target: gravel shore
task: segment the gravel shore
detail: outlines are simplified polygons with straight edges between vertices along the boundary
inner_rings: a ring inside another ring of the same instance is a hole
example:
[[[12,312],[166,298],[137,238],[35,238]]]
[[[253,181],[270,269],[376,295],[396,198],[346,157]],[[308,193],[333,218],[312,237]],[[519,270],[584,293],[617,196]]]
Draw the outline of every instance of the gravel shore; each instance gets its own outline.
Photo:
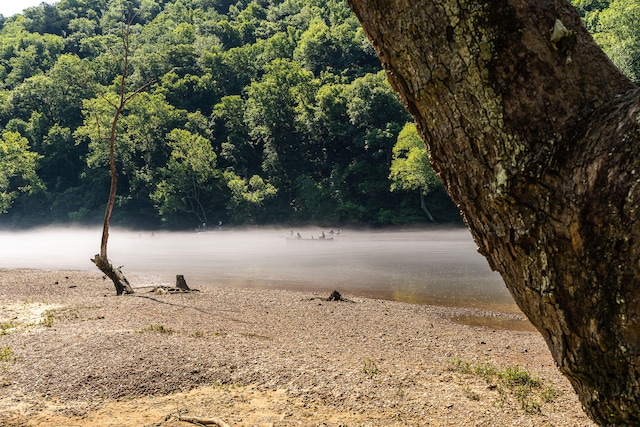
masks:
[[[352,302],[325,301],[327,295],[271,290],[239,289],[208,286],[199,292],[180,294],[152,292],[148,278],[129,278],[140,288],[131,296],[116,297],[112,284],[95,271],[0,270],[0,426],[187,426],[180,416],[217,417],[234,426],[591,426],[567,380],[558,371],[541,336],[520,316],[463,309],[409,304],[342,295]]]

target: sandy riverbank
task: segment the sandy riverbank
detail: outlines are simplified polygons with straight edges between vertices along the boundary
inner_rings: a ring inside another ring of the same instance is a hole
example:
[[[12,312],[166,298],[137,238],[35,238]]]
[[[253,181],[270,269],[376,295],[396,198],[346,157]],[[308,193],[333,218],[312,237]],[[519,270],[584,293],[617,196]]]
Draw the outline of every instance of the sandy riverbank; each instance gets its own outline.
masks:
[[[112,285],[95,272],[0,270],[0,426],[172,426],[193,425],[177,420],[177,414],[219,418],[234,426],[594,426],[583,413],[575,394],[557,370],[541,337],[536,332],[498,329],[524,322],[509,315],[350,297],[354,303],[321,301],[322,294],[208,287],[196,294],[161,295],[142,288],[135,296],[115,297]],[[490,327],[471,326],[455,323],[455,318],[471,324],[479,319]],[[131,281],[139,286],[149,284],[144,277]]]

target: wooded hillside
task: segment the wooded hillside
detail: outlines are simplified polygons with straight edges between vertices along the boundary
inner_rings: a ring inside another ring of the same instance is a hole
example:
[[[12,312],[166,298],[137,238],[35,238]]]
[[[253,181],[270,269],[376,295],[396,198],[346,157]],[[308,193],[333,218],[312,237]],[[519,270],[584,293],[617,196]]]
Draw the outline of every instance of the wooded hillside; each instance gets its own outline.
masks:
[[[0,176],[0,226],[25,226],[54,223],[97,223],[102,219],[109,183],[106,134],[114,111],[108,100],[115,98],[117,78],[122,71],[124,23],[130,18],[130,69],[126,79],[130,92],[150,82],[149,88],[132,100],[119,123],[116,146],[119,177],[118,199],[113,219],[117,226],[192,228],[206,224],[323,223],[399,224],[429,221],[421,205],[421,194],[428,195],[426,205],[437,222],[458,222],[458,214],[438,182],[416,185],[411,182],[411,170],[389,177],[393,158],[410,166],[408,149],[392,151],[400,132],[411,120],[387,82],[379,62],[345,1],[296,0],[226,1],[175,0],[110,1],[64,0],[54,5],[43,4],[1,22],[0,37],[0,148],[5,154]]]
[[[114,110],[108,101],[115,97],[124,54],[122,35],[125,22],[131,17],[129,90],[150,85],[127,106],[116,133],[119,179],[118,198],[113,220],[115,225],[151,228],[194,228],[206,224],[303,224],[307,223],[383,225],[430,222],[460,222],[459,215],[428,164],[426,151],[394,91],[390,88],[374,52],[345,0],[62,0],[54,5],[42,4],[13,17],[0,17],[0,227],[19,227],[57,223],[99,223],[102,218],[109,186],[106,133]],[[589,27],[627,74],[640,77],[637,0],[574,0]]]

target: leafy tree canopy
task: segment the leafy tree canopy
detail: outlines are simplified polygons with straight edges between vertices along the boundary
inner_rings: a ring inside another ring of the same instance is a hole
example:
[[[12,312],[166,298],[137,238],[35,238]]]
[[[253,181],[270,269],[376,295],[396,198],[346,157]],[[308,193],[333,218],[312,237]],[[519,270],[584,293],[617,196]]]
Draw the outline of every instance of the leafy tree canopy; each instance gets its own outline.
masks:
[[[36,166],[40,156],[29,150],[28,140],[16,132],[5,132],[0,139],[0,213],[6,212],[20,193],[31,192],[42,188],[42,184],[36,174]]]
[[[612,60],[614,64],[637,84],[640,83],[640,3],[636,0],[572,0],[573,5],[578,9],[588,29],[592,34],[595,40]]]

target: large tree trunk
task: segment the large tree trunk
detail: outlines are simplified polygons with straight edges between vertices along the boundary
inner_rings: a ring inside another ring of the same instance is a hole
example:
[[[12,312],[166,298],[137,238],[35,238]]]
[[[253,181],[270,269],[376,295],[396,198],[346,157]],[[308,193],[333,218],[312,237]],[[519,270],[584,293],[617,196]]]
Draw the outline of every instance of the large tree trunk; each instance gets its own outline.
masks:
[[[518,305],[543,335],[561,371],[569,378],[589,415],[601,425],[640,425],[640,200],[640,91],[611,64],[583,27],[575,10],[565,0],[431,0],[349,0],[377,51],[390,80],[405,102],[430,150],[434,167],[460,208],[482,254],[486,256],[492,268],[500,272]],[[558,18],[569,32],[552,34],[551,29]]]

